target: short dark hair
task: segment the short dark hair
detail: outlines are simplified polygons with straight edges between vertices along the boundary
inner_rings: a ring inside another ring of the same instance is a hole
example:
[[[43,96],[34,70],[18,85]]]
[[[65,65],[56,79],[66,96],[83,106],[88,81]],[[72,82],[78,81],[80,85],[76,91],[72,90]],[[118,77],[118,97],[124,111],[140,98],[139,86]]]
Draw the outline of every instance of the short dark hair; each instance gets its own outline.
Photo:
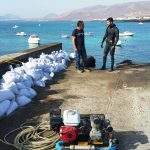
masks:
[[[112,22],[113,22],[113,18],[111,17],[106,20]]]
[[[77,23],[77,27],[81,26],[79,25],[84,25],[84,22],[81,20],[80,19]]]

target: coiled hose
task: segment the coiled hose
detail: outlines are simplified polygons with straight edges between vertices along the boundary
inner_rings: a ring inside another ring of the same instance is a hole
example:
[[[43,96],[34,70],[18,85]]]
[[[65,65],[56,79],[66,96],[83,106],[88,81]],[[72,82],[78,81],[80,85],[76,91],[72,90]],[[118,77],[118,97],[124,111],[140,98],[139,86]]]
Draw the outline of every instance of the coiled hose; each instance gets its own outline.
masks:
[[[50,130],[50,124],[48,120],[47,122],[41,123],[35,126],[26,125],[27,123],[22,124],[20,127],[12,131],[5,135],[4,140],[1,140],[0,138],[0,142],[1,142],[14,147],[19,150],[50,150],[48,149],[54,150],[55,143],[60,139],[56,132]],[[15,137],[12,143],[7,140],[8,136],[18,131],[19,131]],[[44,137],[44,132],[46,134],[47,132],[48,136]]]

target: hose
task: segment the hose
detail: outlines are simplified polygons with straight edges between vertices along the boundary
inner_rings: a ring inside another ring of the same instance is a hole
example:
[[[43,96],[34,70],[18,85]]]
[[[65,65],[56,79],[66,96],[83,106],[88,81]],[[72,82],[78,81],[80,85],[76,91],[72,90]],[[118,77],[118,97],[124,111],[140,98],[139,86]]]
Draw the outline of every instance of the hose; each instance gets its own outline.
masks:
[[[50,150],[48,149],[54,150],[55,143],[60,139],[56,132],[50,130],[50,124],[48,120],[47,122],[41,123],[35,126],[25,125],[26,123],[23,124],[18,128],[12,131],[5,135],[4,140],[1,140],[0,138],[0,142],[1,142],[8,145],[12,146],[19,150]],[[7,139],[10,135],[16,132],[19,131],[19,133],[17,133],[13,141],[13,143],[9,142]],[[47,131],[49,135],[45,137],[43,135],[47,133]]]

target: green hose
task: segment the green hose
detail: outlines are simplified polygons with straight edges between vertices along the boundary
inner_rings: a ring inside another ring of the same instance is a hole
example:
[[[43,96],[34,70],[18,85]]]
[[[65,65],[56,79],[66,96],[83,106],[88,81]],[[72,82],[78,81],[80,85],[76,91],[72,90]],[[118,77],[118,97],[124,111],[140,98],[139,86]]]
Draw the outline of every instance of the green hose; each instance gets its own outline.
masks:
[[[50,130],[50,124],[48,121],[46,122],[38,124],[40,125],[34,126],[25,125],[26,123],[22,125],[18,128],[12,131],[5,135],[4,140],[1,140],[0,138],[0,142],[1,142],[14,147],[19,150],[47,150],[52,149],[54,150],[55,143],[60,139],[56,132]],[[9,136],[13,133],[18,131],[21,130],[15,137],[13,141],[13,143],[7,141],[8,136]],[[50,134],[46,137],[45,138],[42,134],[46,133],[47,132]]]

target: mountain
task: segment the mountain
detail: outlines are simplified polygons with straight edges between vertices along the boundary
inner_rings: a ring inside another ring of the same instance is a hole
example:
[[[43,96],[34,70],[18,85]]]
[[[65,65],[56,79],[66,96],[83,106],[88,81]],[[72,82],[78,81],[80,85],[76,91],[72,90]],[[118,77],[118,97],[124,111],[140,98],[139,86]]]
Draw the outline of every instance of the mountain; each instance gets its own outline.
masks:
[[[124,3],[108,6],[100,5],[89,7],[84,8],[76,10],[69,12],[67,12],[57,16],[57,17],[52,18],[52,20],[77,20],[79,19],[86,20],[101,19],[106,18],[111,16],[115,18],[118,17],[137,17],[150,16],[150,1],[140,1],[138,2],[134,2]]]
[[[0,16],[0,20],[20,20],[22,19],[18,16],[11,14],[7,14],[3,16]]]
[[[42,18],[43,19],[50,19],[57,18],[59,16],[57,14],[51,13],[47,15]]]

